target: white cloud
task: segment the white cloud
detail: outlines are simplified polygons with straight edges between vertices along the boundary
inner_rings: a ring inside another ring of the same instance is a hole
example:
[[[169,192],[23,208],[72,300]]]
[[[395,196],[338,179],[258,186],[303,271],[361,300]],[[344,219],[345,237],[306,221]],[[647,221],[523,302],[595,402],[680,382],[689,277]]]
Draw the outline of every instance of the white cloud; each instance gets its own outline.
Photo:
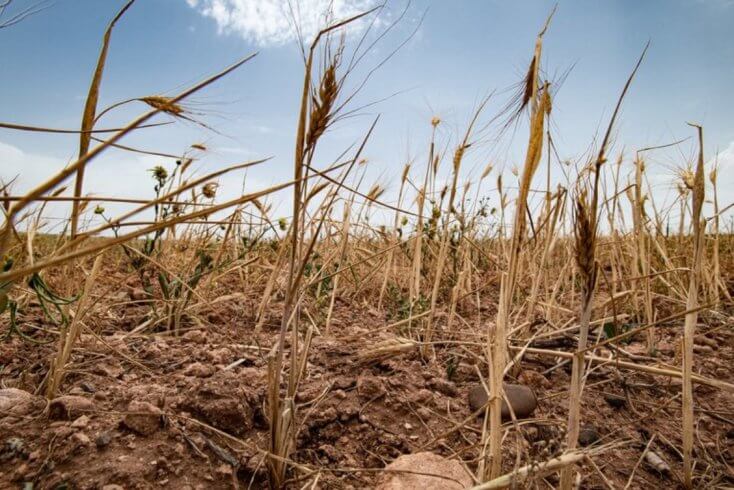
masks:
[[[148,169],[161,160],[141,155],[131,158],[109,152],[92,161],[87,167],[85,176],[84,195],[93,195],[144,198],[153,194],[151,189],[140,184],[149,180]],[[14,195],[21,195],[31,190],[62,170],[73,158],[67,160],[62,157],[51,156],[33,152],[0,141],[0,162],[4,162],[0,169],[0,182],[8,183],[12,181],[10,192]],[[52,202],[45,206],[44,219],[51,229],[46,231],[60,231],[60,225],[69,215],[71,205],[67,202]],[[118,214],[130,207],[120,204],[108,204],[104,206],[112,216]],[[63,195],[71,195],[74,180],[72,175],[61,185],[67,188]],[[96,203],[88,207],[85,219],[100,222],[91,212]]]
[[[132,155],[111,149],[89,163],[86,169],[84,184],[84,195],[91,196],[144,199],[154,198],[153,181],[149,169],[161,164],[171,170],[175,164],[171,161],[148,155]],[[41,154],[0,141],[0,184],[12,182],[10,189],[11,195],[23,195],[63,169],[69,162],[63,158]],[[70,214],[71,206],[70,202],[51,202],[44,207],[42,232],[60,232]],[[215,203],[221,203],[242,196],[243,172],[225,174],[216,180],[219,186]],[[283,191],[280,195],[261,200],[274,203],[273,216],[279,216],[288,212],[288,193]],[[245,192],[253,192],[264,189],[277,182],[247,174]],[[102,202],[107,217],[118,216],[139,205],[108,202]],[[83,220],[83,227],[102,225],[101,219],[92,213],[98,201],[93,201],[87,207]],[[201,164],[188,175],[199,177],[220,167],[213,164],[207,165]],[[252,154],[248,149],[235,147],[218,149],[223,153]],[[62,195],[69,196],[73,193],[73,175],[62,184],[67,189]],[[132,218],[131,221],[144,221],[152,218],[152,211],[146,211]],[[227,215],[227,211],[217,214],[213,219]],[[25,229],[25,225],[21,222],[20,229]],[[126,227],[125,232],[133,231]],[[189,198],[187,192],[183,198]]]
[[[213,19],[221,33],[240,35],[244,39],[260,46],[280,45],[297,40],[297,32],[292,20],[295,15],[303,36],[307,40],[313,38],[317,32],[327,24],[324,14],[331,8],[332,20],[342,20],[366,11],[378,5],[378,0],[292,0],[288,1],[284,0],[186,0],[189,6],[195,9],[204,16]],[[365,23],[356,22],[351,29],[363,29]],[[288,4],[293,6],[293,16]]]
[[[60,159],[53,158],[42,155],[33,154],[29,154],[14,146],[0,141],[0,162],[2,162],[2,168],[0,171],[0,181],[7,183],[13,180],[14,182],[13,188],[16,190],[30,190],[32,187],[41,183],[44,176],[49,176],[63,169],[65,163]]]
[[[728,147],[709,160],[706,167],[708,171],[712,169],[715,163],[718,167],[717,174],[717,179],[718,183],[717,188],[720,208],[722,208],[734,202],[734,142],[731,142]],[[707,193],[710,191],[707,188]]]

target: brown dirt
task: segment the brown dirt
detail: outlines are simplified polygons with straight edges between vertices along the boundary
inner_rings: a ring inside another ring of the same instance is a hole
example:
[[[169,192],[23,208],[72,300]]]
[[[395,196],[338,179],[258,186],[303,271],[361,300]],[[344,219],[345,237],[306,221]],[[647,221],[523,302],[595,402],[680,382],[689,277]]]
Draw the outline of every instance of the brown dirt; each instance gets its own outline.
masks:
[[[267,448],[268,424],[265,415],[266,355],[276,335],[274,326],[255,336],[252,328],[258,297],[217,304],[217,311],[202,315],[202,326],[192,326],[179,338],[164,333],[124,336],[142,321],[146,307],[127,304],[98,309],[106,314],[88,320],[100,337],[84,333],[73,354],[71,368],[57,400],[48,406],[43,398],[19,394],[24,403],[4,408],[0,416],[0,488],[21,488],[24,482],[35,482],[35,488],[99,489],[111,484],[126,488],[263,488],[267,486],[261,448]],[[467,394],[478,383],[476,345],[438,345],[435,360],[425,361],[414,351],[371,364],[358,363],[358,355],[377,341],[395,336],[394,332],[369,333],[390,323],[390,315],[338,300],[331,337],[315,336],[306,378],[297,396],[300,427],[294,460],[310,468],[323,468],[319,488],[368,488],[374,486],[382,469],[399,455],[426,450],[462,461],[475,471],[482,420],[473,419],[453,432],[447,433],[470,415]],[[589,378],[582,408],[583,422],[598,431],[599,443],[624,442],[594,459],[609,481],[623,486],[651,436],[656,436],[652,449],[673,467],[671,474],[660,474],[643,462],[636,470],[632,488],[678,487],[683,466],[680,457],[680,383],[666,378],[616,369],[611,364],[597,369]],[[527,355],[516,381],[534,387],[540,401],[534,417],[518,427],[524,438],[507,437],[507,446],[522,448],[523,462],[542,461],[560,453],[567,414],[568,365],[557,367],[553,358]],[[734,485],[734,396],[716,389],[696,384],[696,456],[710,483]],[[14,336],[0,344],[3,385],[33,393],[45,375],[54,344],[37,346]],[[696,370],[705,375],[733,383],[734,345],[731,326],[712,316],[699,327],[701,338],[710,339],[706,348],[698,352]],[[672,330],[661,334],[660,357],[671,365],[680,365]],[[583,470],[583,488],[605,488],[599,476],[588,464]],[[623,348],[633,354],[644,355],[643,344],[635,342]],[[301,473],[293,472],[291,487],[298,488],[306,482]],[[481,335],[462,332],[461,340],[481,342]],[[505,458],[505,470],[512,471],[515,452]],[[492,304],[480,312],[485,320],[493,318]],[[278,305],[273,306],[272,324],[277,324]]]

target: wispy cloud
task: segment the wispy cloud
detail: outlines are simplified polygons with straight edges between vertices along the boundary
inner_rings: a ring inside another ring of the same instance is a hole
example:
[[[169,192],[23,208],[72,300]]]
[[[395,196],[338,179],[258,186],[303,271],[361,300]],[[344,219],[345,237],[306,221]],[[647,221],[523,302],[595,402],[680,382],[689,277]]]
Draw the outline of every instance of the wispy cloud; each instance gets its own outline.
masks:
[[[146,155],[133,155],[112,151],[94,160],[86,169],[84,195],[88,196],[148,199],[154,198],[154,183],[150,169],[162,164],[171,171],[175,164],[171,161],[167,162],[158,157]],[[10,195],[23,195],[64,168],[70,162],[64,158],[39,153],[0,141],[0,186],[11,182]],[[254,192],[265,189],[278,182],[266,173],[264,178],[240,172],[226,175],[214,180],[219,184],[217,195],[217,203],[237,198],[244,192]],[[71,205],[67,202],[52,202],[45,205],[42,222],[52,228],[44,228],[45,232],[59,232],[70,213]],[[288,213],[288,195],[269,196],[262,202],[272,202],[274,206],[272,213],[277,216]],[[101,202],[108,217],[114,217],[131,210],[135,205],[110,202]],[[85,209],[84,223],[95,225],[102,224],[101,218],[92,213],[98,201],[94,201]],[[197,177],[221,167],[203,164],[186,175],[190,178]],[[241,147],[219,148],[220,153],[249,155],[253,152]],[[152,211],[148,210],[134,217],[131,221],[152,219]],[[71,196],[73,187],[73,177],[62,184],[67,188],[63,195]],[[230,210],[213,215],[212,219],[223,218]],[[70,160],[74,160],[72,151]]]
[[[727,148],[721,151],[707,162],[707,167],[709,170],[715,166],[718,168],[718,172],[719,190],[720,198],[734,201],[734,141],[732,141]],[[729,204],[728,202],[722,204]]]
[[[250,42],[263,47],[280,45],[297,40],[298,36],[293,20],[295,18],[304,39],[311,39],[326,23],[325,13],[331,10],[331,17],[336,20],[344,19],[371,9],[378,4],[378,0],[293,0],[289,2],[284,0],[186,0],[189,6],[195,9],[201,14],[215,21],[221,33],[238,35]],[[356,23],[351,29],[362,29],[365,23]]]

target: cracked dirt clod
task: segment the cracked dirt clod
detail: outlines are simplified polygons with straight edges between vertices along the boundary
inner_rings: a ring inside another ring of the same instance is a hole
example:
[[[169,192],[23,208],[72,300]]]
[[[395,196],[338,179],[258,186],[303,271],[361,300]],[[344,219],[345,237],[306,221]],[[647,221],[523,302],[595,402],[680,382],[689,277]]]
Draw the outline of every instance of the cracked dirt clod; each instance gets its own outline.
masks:
[[[387,392],[383,382],[380,378],[373,376],[363,376],[358,377],[357,384],[357,390],[361,398],[366,399],[373,399],[383,395]]]
[[[242,434],[253,427],[254,419],[254,410],[246,400],[242,401],[234,397],[225,396],[206,388],[197,391],[196,397],[187,401],[184,405],[187,410],[193,413],[196,418],[219,429],[234,435]]]

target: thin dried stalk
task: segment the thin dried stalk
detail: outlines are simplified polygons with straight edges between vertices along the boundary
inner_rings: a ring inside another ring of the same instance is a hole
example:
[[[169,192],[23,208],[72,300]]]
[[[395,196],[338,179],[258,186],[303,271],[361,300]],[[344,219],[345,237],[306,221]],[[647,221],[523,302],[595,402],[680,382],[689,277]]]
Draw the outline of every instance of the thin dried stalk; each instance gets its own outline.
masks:
[[[77,310],[67,328],[63,328],[60,335],[57,354],[52,360],[50,372],[47,379],[46,396],[49,400],[54,398],[63,379],[65,373],[65,369],[71,355],[72,350],[77,339],[82,326],[82,319],[88,312],[91,290],[95,282],[103,262],[104,254],[100,254],[95,260],[91,271],[86,280],[83,292],[79,299]]]
[[[294,181],[288,181],[254,193],[244,195],[240,197],[202,210],[179,216],[163,221],[156,222],[128,234],[106,240],[101,240],[86,247],[52,257],[25,267],[8,271],[0,274],[0,282],[12,281],[29,274],[51,267],[63,264],[76,258],[91,255],[103,250],[171,226],[204,217],[216,212],[249,202],[252,202],[267,195],[292,186]],[[338,165],[323,171],[312,174],[309,178],[322,176],[327,172],[334,171],[342,166]]]
[[[525,237],[527,201],[533,177],[539,165],[542,152],[545,118],[551,109],[551,97],[548,83],[538,95],[537,76],[541,54],[542,38],[553,15],[553,11],[536,40],[535,51],[529,77],[533,81],[529,97],[531,98],[531,120],[528,147],[515,208],[515,216],[510,251],[508,270],[501,280],[499,305],[494,327],[488,326],[488,347],[491,354],[489,395],[491,407],[489,414],[489,455],[483,456],[478,469],[478,476],[484,480],[498,478],[501,472],[502,452],[501,406],[504,395],[502,385],[506,363],[506,338],[512,301],[518,270],[518,264]]]
[[[541,463],[535,463],[519,468],[511,473],[497,477],[484,483],[471,487],[470,490],[483,490],[500,489],[510,487],[517,488],[518,484],[526,484],[528,478],[538,478],[566,467],[582,461],[587,457],[586,453],[580,452],[576,452],[563,455]]]
[[[448,207],[441,236],[441,242],[437,262],[435,266],[435,276],[432,290],[430,306],[431,315],[429,315],[425,331],[423,353],[424,357],[426,357],[431,346],[433,325],[435,320],[436,307],[438,295],[446,259],[451,231],[450,226],[451,220],[451,216],[457,214],[454,208],[454,202],[456,198],[457,184],[462,161],[466,151],[470,146],[469,139],[477,119],[490,98],[485,98],[481,103],[475,112],[461,142],[455,151],[453,161],[453,174],[451,187],[449,192]]]
[[[382,304],[385,292],[387,288],[388,280],[392,269],[394,257],[394,250],[392,248],[388,255],[383,280],[378,299],[377,310],[382,311]],[[402,206],[403,195],[410,168],[410,163],[405,165],[401,178],[401,183],[398,195],[397,208]],[[400,224],[400,211],[396,209],[395,213],[394,224],[394,228],[392,236],[398,242],[402,237],[398,233],[398,228]]]
[[[684,481],[687,488],[693,488],[693,468],[692,455],[694,432],[693,394],[692,388],[693,346],[698,313],[694,311],[686,316],[684,326],[683,371],[683,386],[682,390]],[[703,144],[703,130],[701,126],[689,124],[697,129],[699,142],[699,152],[692,193],[692,216],[694,247],[693,261],[689,275],[689,285],[686,306],[687,310],[694,310],[698,305],[698,292],[702,261],[705,224],[701,219],[701,213],[704,201],[705,192]]]
[[[572,362],[572,372],[569,396],[569,412],[567,428],[567,450],[574,450],[577,446],[580,424],[580,407],[583,388],[584,366],[583,352],[588,343],[589,324],[593,307],[593,300],[597,274],[596,254],[599,195],[599,185],[601,169],[606,160],[606,153],[614,124],[623,100],[634,77],[643,60],[650,43],[645,47],[626,83],[618,100],[593,167],[593,181],[591,198],[587,198],[586,190],[582,190],[577,200],[575,219],[575,233],[576,243],[575,252],[578,272],[581,277],[581,301],[579,322],[580,326],[578,348]],[[569,468],[565,468],[561,473],[560,489],[571,490],[573,475]]]
[[[273,347],[269,360],[268,383],[268,406],[270,422],[269,450],[275,457],[267,459],[271,487],[281,488],[285,480],[287,467],[285,463],[295,444],[295,405],[294,398],[298,383],[297,364],[297,325],[293,325],[291,350],[291,374],[285,398],[280,393],[286,334],[292,318],[297,322],[298,292],[308,258],[318,237],[317,232],[308,247],[302,251],[305,213],[303,209],[307,189],[303,181],[304,171],[310,168],[316,145],[331,118],[339,88],[334,72],[338,63],[340,51],[328,59],[328,65],[321,80],[318,98],[311,95],[313,58],[315,51],[322,37],[326,37],[330,32],[369,14],[371,10],[330,26],[320,31],[312,42],[305,63],[305,71],[294,156],[293,205],[293,220],[291,226],[288,285],[286,290],[284,309],[277,342]],[[358,159],[374,127],[375,121],[339,184],[337,190],[341,188],[350,170]],[[336,196],[336,191],[331,195],[330,204],[325,208],[317,229],[320,229]],[[307,356],[307,349],[302,355]]]
[[[638,156],[635,166],[635,199],[633,211],[633,221],[635,229],[635,235],[637,239],[637,254],[638,274],[643,277],[643,294],[644,300],[645,322],[651,324],[654,320],[651,289],[650,267],[649,238],[644,220],[646,215],[644,208],[645,197],[642,190],[642,178],[644,171],[644,161]],[[656,347],[654,329],[647,330],[647,349],[649,353],[653,353]]]
[[[347,255],[347,249],[349,241],[351,213],[350,213],[353,202],[353,195],[349,202],[345,204],[343,220],[341,232],[341,245],[339,253],[339,264],[341,265],[345,262]],[[341,274],[337,274],[334,279],[329,306],[325,323],[325,331],[328,333],[330,329],[330,324],[340,280]]]
[[[107,56],[111,34],[116,23],[133,3],[136,0],[129,0],[120,10],[110,23],[107,28],[104,35],[101,49],[86,100],[81,127],[80,137],[79,158],[83,157],[87,154],[91,140],[91,130],[93,130],[97,105],[99,94],[99,88],[101,83]],[[70,231],[72,239],[76,237],[80,208],[78,200],[73,200],[72,209]],[[78,198],[82,195],[85,166],[84,164],[77,169],[74,191],[74,197]]]

